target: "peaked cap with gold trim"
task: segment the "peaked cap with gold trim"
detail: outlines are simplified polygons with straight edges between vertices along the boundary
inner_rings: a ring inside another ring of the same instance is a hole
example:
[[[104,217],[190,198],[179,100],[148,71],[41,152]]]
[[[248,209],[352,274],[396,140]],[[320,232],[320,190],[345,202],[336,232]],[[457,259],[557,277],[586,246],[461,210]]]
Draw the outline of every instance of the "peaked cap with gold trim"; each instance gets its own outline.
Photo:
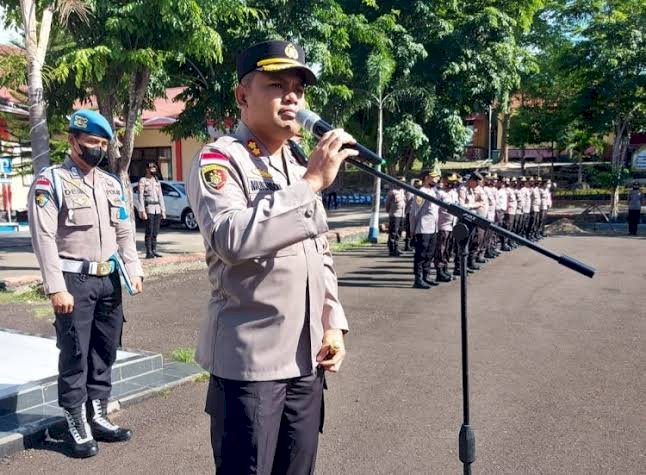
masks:
[[[236,65],[238,80],[240,80],[246,75],[253,71],[276,72],[291,69],[297,69],[302,71],[304,75],[305,84],[316,84],[317,80],[316,76],[312,70],[305,63],[305,57],[304,50],[299,46],[291,42],[279,40],[273,40],[256,44],[238,53],[236,60]]]

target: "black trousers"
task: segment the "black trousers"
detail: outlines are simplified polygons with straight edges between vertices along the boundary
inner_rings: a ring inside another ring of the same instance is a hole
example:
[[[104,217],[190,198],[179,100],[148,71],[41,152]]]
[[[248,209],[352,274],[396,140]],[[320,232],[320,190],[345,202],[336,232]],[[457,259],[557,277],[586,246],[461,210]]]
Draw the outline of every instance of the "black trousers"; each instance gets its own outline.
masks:
[[[225,379],[212,375],[207,394],[206,411],[211,417],[211,440],[217,475],[240,475],[244,474],[273,475],[298,475],[313,474],[315,466],[319,433],[322,429],[324,415],[323,392],[325,382],[323,370],[319,368],[314,374],[298,378],[274,381],[249,382]]]
[[[516,229],[515,233],[518,234],[523,235],[524,224],[525,220],[525,214],[517,214],[516,217]]]
[[[155,246],[160,227],[161,218],[161,214],[148,214],[147,217],[145,229],[145,242],[148,243],[150,242],[153,247]]]
[[[469,252],[468,258],[473,259],[479,254],[484,253],[485,235],[485,230],[477,226],[472,229],[471,234],[469,245]]]
[[[450,255],[451,251],[451,231],[446,231],[440,230],[437,234],[437,242],[434,261],[436,268],[447,266]]]
[[[337,210],[338,206],[338,196],[336,191],[332,191],[327,193],[326,198],[326,205],[327,209],[331,209],[332,207]]]
[[[389,216],[389,227],[388,248],[391,254],[398,250],[398,242],[401,235],[402,229],[404,225],[404,218],[402,217]]]
[[[628,210],[628,224],[629,234],[633,235],[637,235],[638,227],[640,220],[640,210]]]
[[[411,214],[407,213],[404,219],[403,229],[400,231],[405,232],[405,234],[404,243],[406,248],[409,248],[411,244],[412,238],[411,228],[410,223],[410,215]]]
[[[504,222],[503,222],[505,229],[514,232],[514,225],[515,215],[514,215],[506,213],[504,215]],[[511,240],[505,237],[501,236],[501,239],[502,245],[506,245],[508,246],[511,242]]]
[[[540,236],[544,236],[544,230],[546,222],[547,216],[547,210],[541,210],[540,221],[538,233]]]
[[[534,231],[537,224],[538,216],[539,216],[539,212],[531,211],[529,215],[529,217],[528,221],[526,225],[525,233],[525,237],[530,238],[534,237]]]
[[[427,275],[430,271],[432,261],[435,250],[437,233],[429,234],[418,234],[415,235],[414,270],[415,278]]]
[[[122,330],[124,321],[120,280],[117,271],[106,277],[101,277],[65,272],[64,277],[68,292],[74,297],[74,308],[72,314],[56,314],[55,325],[59,354],[58,399],[60,407],[73,408],[80,406],[88,399],[108,399],[111,391],[111,367],[116,359],[117,348],[121,345]]]

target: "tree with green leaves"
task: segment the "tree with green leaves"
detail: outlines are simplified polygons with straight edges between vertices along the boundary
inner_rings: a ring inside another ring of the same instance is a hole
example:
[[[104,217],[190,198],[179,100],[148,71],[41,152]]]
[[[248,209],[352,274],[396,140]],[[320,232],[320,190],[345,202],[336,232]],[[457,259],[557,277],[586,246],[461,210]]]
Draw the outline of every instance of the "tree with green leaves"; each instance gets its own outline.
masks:
[[[588,1],[577,0],[567,2],[561,16],[572,36],[572,46],[569,54],[563,57],[563,66],[568,69],[570,81],[580,86],[573,107],[585,124],[593,133],[600,134],[612,133],[612,171],[619,175],[626,162],[626,152],[632,130],[646,129],[646,34],[646,3],[640,0],[618,0]],[[611,207],[611,218],[616,219],[618,215],[619,195],[619,183],[612,194]]]
[[[32,164],[35,174],[50,164],[50,152],[49,133],[47,122],[46,100],[43,87],[43,72],[53,21],[56,16],[63,26],[74,20],[85,24],[88,20],[88,5],[82,0],[46,0],[39,2],[35,0],[1,0],[0,5],[8,11],[6,19],[8,23],[22,26],[24,38],[24,49],[26,58],[29,114],[31,127],[30,136],[32,155]]]
[[[70,45],[54,59],[50,74],[58,86],[50,91],[61,108],[68,109],[72,105],[70,100],[87,98],[91,93],[96,98],[100,112],[115,126],[114,118],[121,117],[123,125],[120,151],[114,142],[109,149],[109,168],[122,179],[129,202],[131,197],[128,172],[135,137],[143,108],[155,98],[165,94],[165,87],[171,83],[168,71],[188,62],[190,58],[215,63],[222,61],[222,38],[219,31],[225,25],[231,27],[253,16],[254,12],[241,1],[175,0],[125,1],[88,1],[92,13],[88,22],[72,21],[69,28]]]

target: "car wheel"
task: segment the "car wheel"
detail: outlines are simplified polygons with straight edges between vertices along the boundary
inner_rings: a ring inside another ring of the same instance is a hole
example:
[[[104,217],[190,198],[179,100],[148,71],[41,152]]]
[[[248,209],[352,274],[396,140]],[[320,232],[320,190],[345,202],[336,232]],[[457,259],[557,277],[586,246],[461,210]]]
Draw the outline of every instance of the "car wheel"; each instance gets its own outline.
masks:
[[[198,229],[198,224],[194,214],[192,210],[188,209],[183,212],[182,217],[182,222],[187,229],[193,231]]]

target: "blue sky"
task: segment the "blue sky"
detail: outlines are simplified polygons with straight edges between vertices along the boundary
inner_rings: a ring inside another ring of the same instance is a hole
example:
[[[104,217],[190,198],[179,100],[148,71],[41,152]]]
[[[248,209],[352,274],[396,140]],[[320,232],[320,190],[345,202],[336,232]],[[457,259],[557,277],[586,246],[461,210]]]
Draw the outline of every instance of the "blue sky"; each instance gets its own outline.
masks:
[[[0,26],[0,44],[9,44],[12,40],[16,40],[20,38],[20,37],[15,30],[9,30],[5,29],[1,23]],[[0,7],[0,24],[4,16],[4,10]]]

